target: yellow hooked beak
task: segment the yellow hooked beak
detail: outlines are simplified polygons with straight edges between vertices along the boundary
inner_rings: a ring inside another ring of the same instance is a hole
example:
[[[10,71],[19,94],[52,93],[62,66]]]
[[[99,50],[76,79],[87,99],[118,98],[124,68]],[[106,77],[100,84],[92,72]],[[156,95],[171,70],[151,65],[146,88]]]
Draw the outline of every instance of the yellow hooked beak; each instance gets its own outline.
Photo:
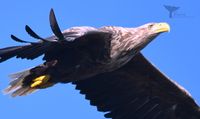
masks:
[[[165,23],[158,23],[154,25],[155,31],[156,33],[169,32],[170,31],[170,27],[169,24]]]

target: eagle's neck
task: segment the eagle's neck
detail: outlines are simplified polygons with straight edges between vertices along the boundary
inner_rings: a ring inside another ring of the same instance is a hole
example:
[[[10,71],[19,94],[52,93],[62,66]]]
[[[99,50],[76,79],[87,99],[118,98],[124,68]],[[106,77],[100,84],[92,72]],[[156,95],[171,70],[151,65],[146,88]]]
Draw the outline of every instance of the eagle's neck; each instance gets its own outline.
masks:
[[[140,37],[140,34],[139,36],[135,29],[126,28],[118,27],[114,27],[112,30],[114,31],[113,34],[111,42],[111,49],[110,54],[111,58],[119,58],[124,56],[127,55],[131,57],[132,56],[137,52],[138,52],[136,48],[133,48],[138,44],[137,42]]]
[[[134,57],[132,56],[135,56],[137,52],[137,50],[132,50],[134,46],[133,45],[135,44],[135,40],[133,39],[137,39],[139,36],[135,34],[138,34],[134,32],[128,28],[118,27],[108,26],[110,27],[104,27],[104,30],[112,32],[113,35],[112,36],[110,50],[110,58],[109,62],[106,63],[106,69],[110,70],[111,71],[121,67],[124,65]]]

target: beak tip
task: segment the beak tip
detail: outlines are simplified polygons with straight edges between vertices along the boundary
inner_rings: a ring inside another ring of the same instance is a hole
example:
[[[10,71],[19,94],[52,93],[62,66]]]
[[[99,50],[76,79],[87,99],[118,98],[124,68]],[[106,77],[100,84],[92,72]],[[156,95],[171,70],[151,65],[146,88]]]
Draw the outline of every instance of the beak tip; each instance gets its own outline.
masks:
[[[163,23],[158,23],[157,27],[157,31],[158,33],[165,32],[170,32],[170,25],[168,23],[162,22]]]

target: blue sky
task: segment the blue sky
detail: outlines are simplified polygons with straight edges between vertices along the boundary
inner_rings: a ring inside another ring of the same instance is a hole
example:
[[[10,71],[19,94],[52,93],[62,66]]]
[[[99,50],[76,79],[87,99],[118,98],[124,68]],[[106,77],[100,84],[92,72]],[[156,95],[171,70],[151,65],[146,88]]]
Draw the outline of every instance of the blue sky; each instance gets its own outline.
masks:
[[[14,34],[24,39],[33,40],[25,32],[24,27],[27,23],[39,34],[46,37],[52,34],[49,25],[48,17],[50,8],[54,8],[59,24],[62,30],[66,29],[73,26],[92,26],[97,27],[109,25],[128,27],[135,27],[150,22],[168,22],[171,26],[171,32],[169,33],[162,34],[142,51],[147,58],[152,62],[163,72],[168,76],[186,88],[200,105],[200,88],[199,86],[200,82],[199,78],[200,70],[199,71],[200,63],[200,41],[199,37],[200,31],[200,17],[199,13],[200,9],[198,0],[154,0],[150,1],[146,0],[135,1],[131,0],[103,0],[99,1],[89,0],[72,0],[67,2],[56,0],[43,1],[39,0],[29,1],[15,1],[7,0],[0,3],[0,30],[0,48],[11,45],[15,45],[17,44],[10,39],[10,34]],[[40,119],[44,118],[53,119],[57,118],[60,119],[88,119],[103,119],[103,113],[97,112],[95,107],[89,105],[89,101],[85,100],[83,95],[79,95],[78,91],[74,90],[74,86],[70,84],[63,85],[59,84],[51,88],[39,91],[29,96],[13,98],[7,95],[0,94],[0,110],[1,118],[8,119],[14,118],[27,119]],[[7,86],[9,81],[8,74],[10,74],[42,63],[41,57],[33,61],[23,60],[14,58],[4,63],[0,63],[0,89],[2,90]],[[184,14],[184,16],[177,15],[172,19],[168,19],[168,13],[163,6],[164,4],[178,6],[182,7],[177,12],[177,14]]]

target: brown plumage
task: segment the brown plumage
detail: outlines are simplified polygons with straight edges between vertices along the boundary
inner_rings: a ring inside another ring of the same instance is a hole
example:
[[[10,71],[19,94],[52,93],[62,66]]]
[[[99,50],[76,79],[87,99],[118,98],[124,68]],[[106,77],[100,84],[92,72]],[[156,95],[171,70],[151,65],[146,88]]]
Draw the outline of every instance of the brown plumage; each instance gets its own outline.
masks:
[[[130,61],[124,66],[112,72],[101,74],[88,79],[74,82],[72,83],[76,85],[76,89],[80,90],[80,93],[86,95],[86,99],[90,100],[91,105],[97,106],[98,110],[102,112],[107,112],[104,117],[115,119],[199,119],[200,115],[200,111],[199,107],[192,98],[187,91],[173,81],[168,78],[157,69],[150,63],[145,58],[140,52]]]
[[[71,82],[76,85],[76,89],[80,90],[80,94],[85,94],[87,99],[91,100],[91,105],[96,105],[99,111],[108,112],[104,117],[116,119],[196,119],[200,119],[200,111],[199,107],[188,93],[184,89],[164,75],[150,63],[145,58],[140,52],[140,51],[158,35],[163,32],[169,31],[169,25],[165,23],[149,23],[136,28],[128,28],[112,26],[107,26],[99,28],[89,27],[73,27],[62,32],[61,31],[57,23],[53,10],[50,11],[50,25],[52,30],[55,35],[48,38],[43,38],[36,34],[28,25],[25,28],[28,34],[34,38],[41,40],[37,42],[31,42],[22,40],[11,34],[11,38],[17,42],[26,43],[24,46],[16,46],[0,49],[0,63],[13,57],[30,59],[34,59],[44,54],[43,60],[46,62],[29,70],[11,75],[14,80],[10,84],[10,85],[4,92],[12,93],[12,97],[26,95],[35,91],[36,90],[46,88],[54,85],[57,83],[67,83]]]

